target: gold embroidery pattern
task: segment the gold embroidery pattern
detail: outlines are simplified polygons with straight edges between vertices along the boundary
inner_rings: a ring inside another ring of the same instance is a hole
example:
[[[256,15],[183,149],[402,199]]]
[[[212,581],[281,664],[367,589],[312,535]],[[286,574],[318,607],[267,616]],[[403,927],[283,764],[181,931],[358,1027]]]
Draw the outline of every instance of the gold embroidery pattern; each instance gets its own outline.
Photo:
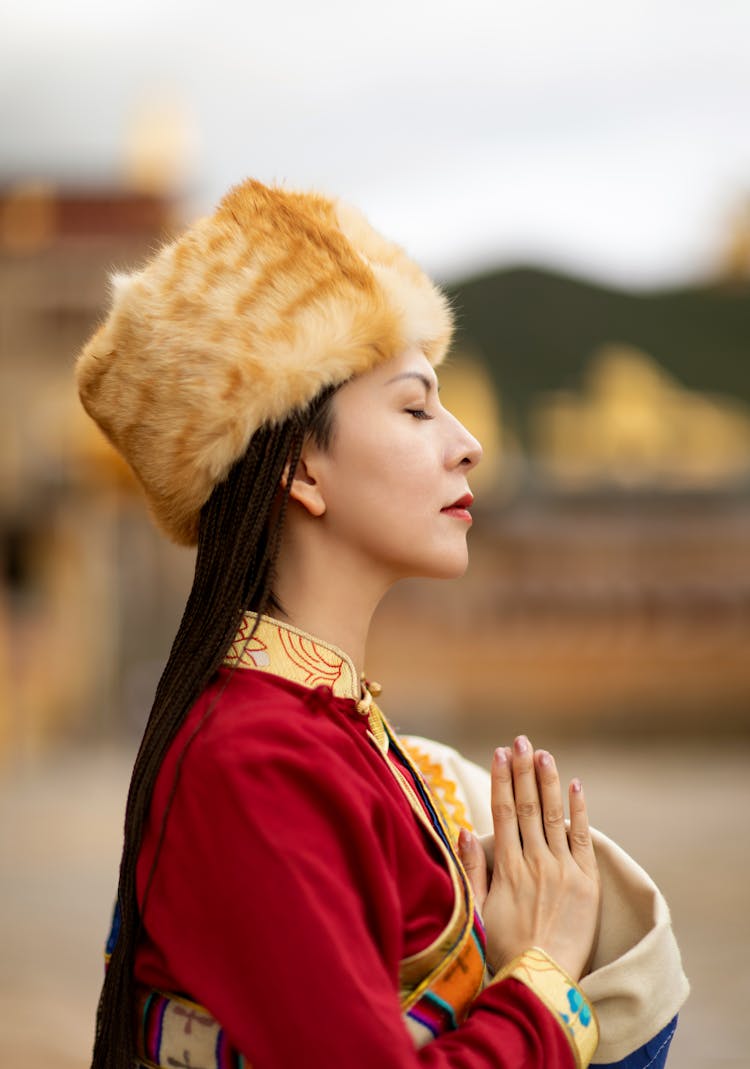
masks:
[[[244,616],[237,634],[229,648],[223,662],[225,666],[266,671],[311,688],[323,685],[331,687],[335,696],[360,700],[361,690],[352,662],[342,651],[295,628],[270,617],[262,616],[252,639],[248,639],[256,618],[255,613],[248,612]]]
[[[529,987],[554,1015],[563,1029],[572,1049],[577,1069],[587,1069],[596,1051],[599,1039],[598,1023],[595,1011],[578,986],[542,949],[534,947],[522,954],[507,965],[494,976],[491,984],[512,977]]]
[[[260,639],[257,634],[248,640],[252,624],[252,619],[244,615],[238,633],[230,646],[225,658],[225,663],[233,664],[237,662],[244,667],[267,667],[271,664],[267,644]]]
[[[322,685],[333,686],[341,675],[342,665],[341,659],[328,649],[328,658],[324,654],[325,648],[311,638],[307,638],[279,627],[277,631],[281,646],[289,660],[303,673],[303,682],[310,687]]]
[[[459,952],[459,946],[471,929],[474,917],[474,903],[472,890],[458,857],[455,845],[450,838],[450,832],[443,807],[426,784],[432,806],[445,836],[445,842],[434,828],[415,791],[404,775],[389,759],[384,764],[399,784],[417,820],[426,830],[444,858],[454,888],[454,907],[451,917],[443,931],[429,946],[402,960],[400,968],[400,989],[403,1009],[407,1009],[430,987],[442,970],[447,968]],[[400,753],[415,775],[420,776],[409,754],[394,732],[386,717],[381,714],[384,728],[394,750]]]
[[[405,750],[424,778],[432,791],[433,799],[439,801],[453,841],[457,844],[459,831],[462,827],[469,831],[474,830],[467,813],[465,805],[456,794],[456,784],[446,776],[442,765],[414,744],[400,740],[402,749]]]

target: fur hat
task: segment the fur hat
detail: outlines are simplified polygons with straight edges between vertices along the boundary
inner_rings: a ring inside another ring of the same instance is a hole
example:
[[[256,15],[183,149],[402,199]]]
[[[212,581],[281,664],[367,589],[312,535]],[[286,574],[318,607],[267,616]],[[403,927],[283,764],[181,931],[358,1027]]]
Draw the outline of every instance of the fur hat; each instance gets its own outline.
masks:
[[[110,314],[79,354],[75,371],[83,405],[136,472],[158,523],[177,543],[196,544],[200,508],[245,450],[253,433],[263,425],[280,422],[312,400],[324,386],[339,384],[412,346],[419,346],[434,366],[442,360],[451,339],[452,319],[447,300],[402,250],[376,233],[355,209],[319,195],[286,191],[248,180],[228,192],[212,216],[201,219],[136,273],[113,276]]]

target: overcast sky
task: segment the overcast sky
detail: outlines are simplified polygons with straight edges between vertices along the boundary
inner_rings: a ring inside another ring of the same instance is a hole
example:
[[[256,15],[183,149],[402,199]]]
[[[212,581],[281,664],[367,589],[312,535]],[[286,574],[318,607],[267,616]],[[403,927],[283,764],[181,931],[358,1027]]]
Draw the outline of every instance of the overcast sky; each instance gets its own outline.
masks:
[[[385,0],[363,5],[353,0],[295,0],[276,4],[135,0],[123,3],[80,0],[2,1],[0,7],[0,179],[41,175],[86,183],[117,179],[135,116],[176,108],[185,122],[187,183],[196,212],[209,207],[229,185],[247,174],[344,195],[364,209],[373,222],[443,278],[493,262],[540,261],[636,285],[664,284],[706,272],[718,254],[730,214],[750,195],[750,0],[525,0],[511,5],[501,0]]]

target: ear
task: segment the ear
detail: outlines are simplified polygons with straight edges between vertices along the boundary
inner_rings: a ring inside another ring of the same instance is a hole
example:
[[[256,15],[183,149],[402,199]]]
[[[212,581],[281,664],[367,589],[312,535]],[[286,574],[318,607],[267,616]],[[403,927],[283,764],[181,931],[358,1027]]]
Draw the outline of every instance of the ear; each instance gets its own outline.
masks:
[[[289,492],[289,497],[296,501],[308,511],[311,516],[318,517],[324,514],[326,510],[326,506],[321,490],[303,453],[298,462]],[[289,463],[287,463],[281,478],[281,485],[286,489],[289,473]]]

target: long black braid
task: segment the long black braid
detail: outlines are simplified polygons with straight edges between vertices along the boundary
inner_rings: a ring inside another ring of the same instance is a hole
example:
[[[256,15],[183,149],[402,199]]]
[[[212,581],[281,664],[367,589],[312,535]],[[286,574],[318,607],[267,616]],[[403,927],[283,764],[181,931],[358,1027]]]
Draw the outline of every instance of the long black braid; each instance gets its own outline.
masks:
[[[218,484],[201,511],[194,580],[187,604],[159,684],[134,766],[128,796],[118,890],[120,928],[106,974],[98,1006],[92,1069],[131,1069],[135,1055],[134,1017],[135,1007],[134,960],[142,922],[136,894],[136,867],[143,831],[155,782],[166,752],[189,711],[214,676],[236,634],[244,611],[251,608],[259,613],[279,607],[273,593],[274,574],[290,487],[305,439],[310,435],[321,448],[329,448],[333,433],[331,399],[336,388],[327,387],[302,411],[294,414],[281,425],[261,428],[252,438],[245,453],[222,483]],[[169,802],[164,813],[159,840],[160,847],[183,758],[193,737],[189,738],[179,759]],[[220,693],[208,708],[196,730],[202,726],[217,706]],[[157,847],[146,889],[147,896],[159,852]],[[285,488],[280,489],[286,464],[290,466]]]

